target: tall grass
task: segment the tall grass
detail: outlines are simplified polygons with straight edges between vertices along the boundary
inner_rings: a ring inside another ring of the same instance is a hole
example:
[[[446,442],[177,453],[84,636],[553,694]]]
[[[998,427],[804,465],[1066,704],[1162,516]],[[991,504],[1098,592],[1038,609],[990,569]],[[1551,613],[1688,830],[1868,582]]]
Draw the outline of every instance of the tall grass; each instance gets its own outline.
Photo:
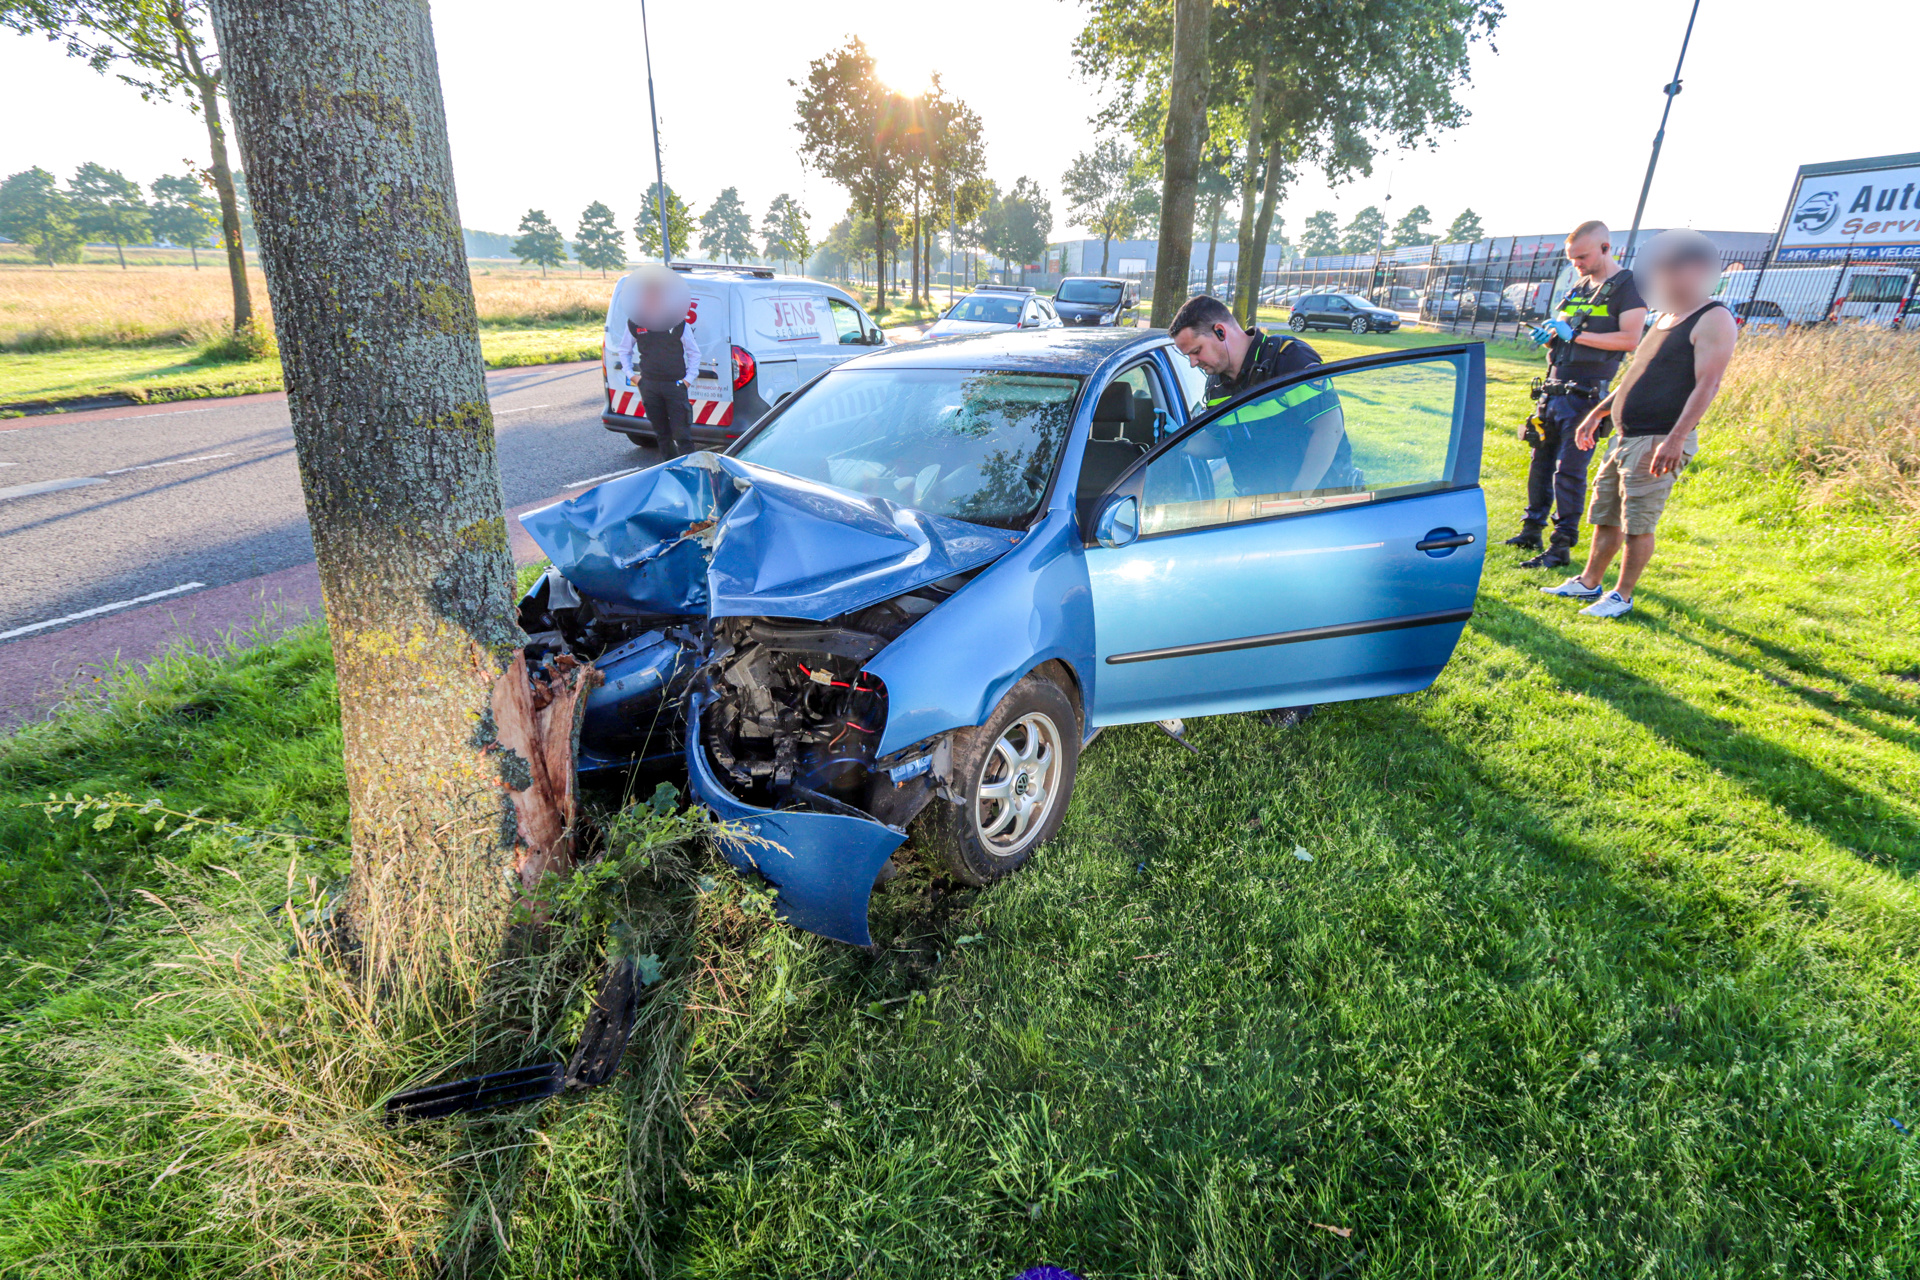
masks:
[[[21,353],[91,346],[163,346],[204,347],[222,342],[231,329],[231,293],[223,263],[215,269],[139,268],[128,270],[91,265],[48,268],[0,267],[0,353]],[[493,328],[595,322],[604,317],[612,282],[593,275],[557,274],[548,278],[511,269],[486,267],[472,276],[480,324]],[[264,278],[257,269],[249,271],[254,308],[270,321],[270,306]]]
[[[1863,507],[1889,520],[1905,543],[1920,549],[1920,335],[1865,328],[1823,326],[1795,330],[1787,334],[1749,337],[1739,345],[1721,392],[1705,423],[1708,432],[1724,435],[1734,459],[1761,472],[1789,478],[1804,509],[1816,511]]]

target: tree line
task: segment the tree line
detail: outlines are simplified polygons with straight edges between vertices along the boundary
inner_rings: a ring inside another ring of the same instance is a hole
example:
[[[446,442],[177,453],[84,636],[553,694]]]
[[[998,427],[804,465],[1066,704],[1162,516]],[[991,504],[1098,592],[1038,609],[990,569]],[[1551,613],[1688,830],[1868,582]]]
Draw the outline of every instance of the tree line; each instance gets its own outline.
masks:
[[[803,266],[816,250],[810,236],[809,217],[790,193],[777,194],[764,215],[758,232],[736,186],[723,189],[705,212],[698,215],[669,185],[663,190],[658,182],[651,184],[632,227],[642,256],[657,258],[684,257],[696,239],[708,257],[727,263],[760,259]],[[523,262],[540,266],[543,272],[572,260],[603,273],[624,268],[628,260],[626,237],[611,206],[596,200],[583,209],[571,244],[544,210],[530,208],[521,219],[509,251]],[[665,215],[668,252],[662,253],[661,214]]]
[[[126,268],[125,246],[159,243],[188,248],[198,270],[197,248],[215,245],[221,226],[219,202],[204,174],[163,175],[144,188],[121,172],[92,162],[84,163],[63,187],[56,176],[39,166],[10,175],[0,183],[0,235],[29,247],[35,260],[46,265],[79,262],[84,244],[112,243],[122,269]]]
[[[1443,233],[1437,234],[1429,227],[1434,217],[1426,205],[1418,203],[1389,228],[1387,218],[1377,206],[1366,206],[1342,229],[1334,212],[1323,210],[1310,215],[1303,224],[1299,252],[1304,257],[1369,254],[1382,249],[1396,249],[1435,243],[1463,243],[1481,240],[1485,234],[1478,214],[1470,208],[1463,210]]]
[[[1504,12],[1500,0],[1357,0],[1337,5],[1278,5],[1232,0],[1088,0],[1089,18],[1073,45],[1081,73],[1112,91],[1094,121],[1131,141],[1160,177],[1158,259],[1177,268],[1156,272],[1152,322],[1164,326],[1184,299],[1197,224],[1216,234],[1222,219],[1230,216],[1241,263],[1263,263],[1286,187],[1299,173],[1315,168],[1335,183],[1370,173],[1374,157],[1389,149],[1436,145],[1437,135],[1464,122],[1468,114],[1455,95],[1467,78],[1470,47],[1493,34]],[[1259,271],[1240,272],[1234,302],[1241,315],[1253,315]]]

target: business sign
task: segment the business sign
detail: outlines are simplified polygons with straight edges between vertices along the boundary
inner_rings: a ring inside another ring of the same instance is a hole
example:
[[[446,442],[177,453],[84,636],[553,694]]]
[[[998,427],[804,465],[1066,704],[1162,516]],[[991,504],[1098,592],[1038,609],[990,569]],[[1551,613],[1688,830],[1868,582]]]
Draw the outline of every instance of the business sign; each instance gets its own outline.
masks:
[[[1775,261],[1788,262],[1847,258],[1920,261],[1920,153],[1802,166],[1775,243]]]

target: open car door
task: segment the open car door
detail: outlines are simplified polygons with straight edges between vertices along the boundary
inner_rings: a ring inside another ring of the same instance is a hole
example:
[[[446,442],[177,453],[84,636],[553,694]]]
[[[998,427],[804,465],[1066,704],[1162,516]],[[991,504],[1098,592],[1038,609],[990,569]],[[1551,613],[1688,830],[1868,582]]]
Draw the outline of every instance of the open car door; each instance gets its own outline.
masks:
[[[1472,344],[1421,348],[1324,365],[1248,393],[1210,412],[1141,458],[1092,506],[1085,552],[1093,599],[1097,656],[1091,722],[1100,725],[1263,709],[1404,693],[1428,686],[1446,664],[1471,614],[1484,560],[1487,516],[1479,479],[1485,396],[1484,348]]]

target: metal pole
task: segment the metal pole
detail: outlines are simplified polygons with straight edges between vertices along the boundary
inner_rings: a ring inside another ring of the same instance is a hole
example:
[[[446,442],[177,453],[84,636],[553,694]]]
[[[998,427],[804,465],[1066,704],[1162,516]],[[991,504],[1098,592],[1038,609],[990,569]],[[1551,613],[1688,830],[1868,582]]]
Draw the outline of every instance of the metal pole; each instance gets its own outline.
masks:
[[[957,237],[956,204],[954,196],[950,193],[950,219],[948,252],[946,256],[947,273],[949,277],[949,310],[952,306],[954,287],[954,253],[957,246]]]
[[[1672,81],[1664,87],[1665,102],[1659,128],[1654,138],[1649,162],[1625,250],[1620,260],[1624,264],[1631,263],[1639,229],[1663,142],[1668,118],[1674,97],[1681,91],[1681,71],[1700,1],[1694,0]]]
[[[650,40],[648,30],[645,0],[641,0],[640,7],[643,29],[643,50],[646,66],[650,113],[656,162],[656,208],[660,228],[663,264],[671,264],[672,249],[664,203],[665,187],[650,54]]]

